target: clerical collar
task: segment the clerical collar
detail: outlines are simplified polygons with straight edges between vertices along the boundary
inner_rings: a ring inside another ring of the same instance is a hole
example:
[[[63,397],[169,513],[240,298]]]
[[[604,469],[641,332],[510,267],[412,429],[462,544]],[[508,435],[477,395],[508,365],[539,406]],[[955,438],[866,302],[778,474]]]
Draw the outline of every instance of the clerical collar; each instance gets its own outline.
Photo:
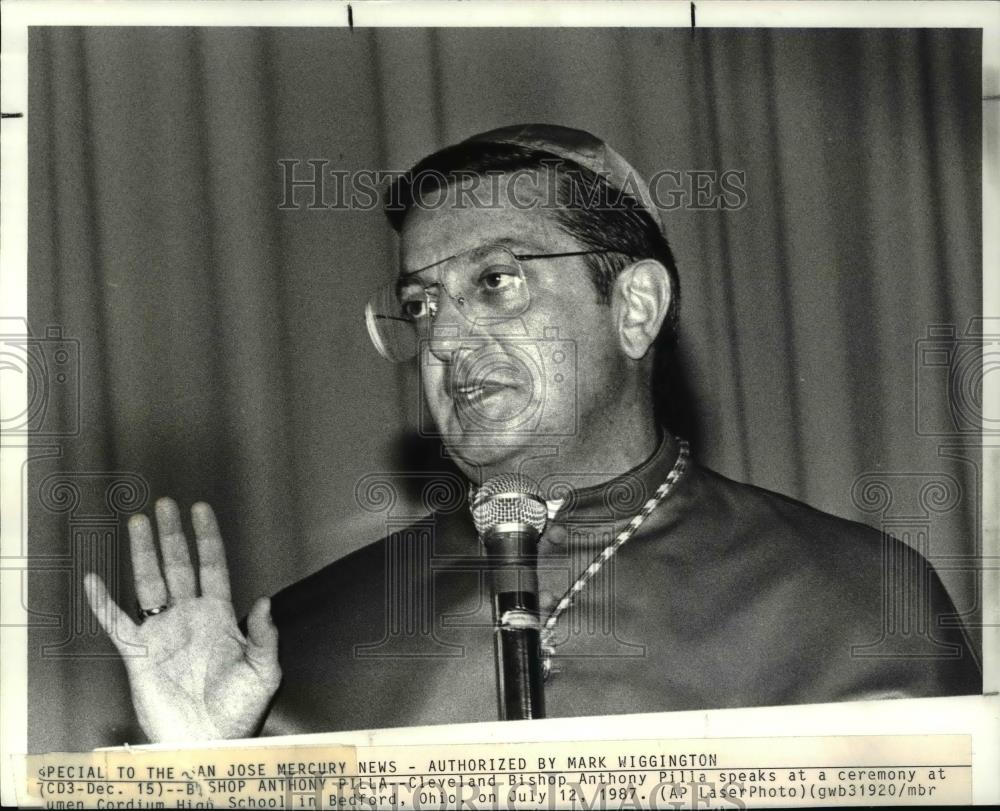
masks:
[[[654,493],[672,469],[678,455],[678,442],[669,434],[664,432],[656,449],[650,457],[635,467],[610,480],[601,481],[601,473],[575,474],[562,472],[547,476],[538,483],[550,509],[550,519],[560,523],[564,522],[615,521],[631,519]],[[552,506],[558,506],[553,517]]]

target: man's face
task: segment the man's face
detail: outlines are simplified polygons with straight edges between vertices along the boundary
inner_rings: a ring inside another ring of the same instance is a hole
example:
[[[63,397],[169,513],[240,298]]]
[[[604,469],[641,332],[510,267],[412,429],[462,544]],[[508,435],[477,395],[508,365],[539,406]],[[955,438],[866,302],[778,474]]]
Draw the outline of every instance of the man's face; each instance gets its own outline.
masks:
[[[583,256],[520,261],[530,301],[525,312],[500,322],[470,320],[469,306],[459,302],[455,292],[432,287],[438,307],[429,336],[422,344],[419,361],[424,392],[429,411],[451,454],[470,477],[477,479],[516,469],[519,463],[533,457],[554,456],[555,469],[578,470],[587,468],[587,447],[597,435],[613,431],[627,360],[620,350],[610,308],[599,301]],[[545,254],[587,250],[562,230],[545,210],[517,208],[501,186],[499,207],[484,208],[458,202],[458,194],[451,188],[445,205],[410,210],[401,235],[401,267],[404,274],[485,245],[502,245],[514,254]],[[427,273],[425,282],[455,274],[480,274],[474,257],[442,263],[443,276]],[[518,185],[518,200],[526,198],[525,186]]]

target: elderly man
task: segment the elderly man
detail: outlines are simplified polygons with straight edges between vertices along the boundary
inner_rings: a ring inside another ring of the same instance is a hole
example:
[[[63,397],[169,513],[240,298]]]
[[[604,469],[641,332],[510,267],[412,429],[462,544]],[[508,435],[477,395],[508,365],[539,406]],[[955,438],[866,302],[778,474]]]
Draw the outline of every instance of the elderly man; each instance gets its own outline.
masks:
[[[655,419],[654,382],[658,359],[670,350],[680,300],[677,271],[646,184],[621,156],[591,134],[549,125],[522,125],[485,133],[429,156],[390,189],[386,212],[400,239],[400,275],[372,297],[365,314],[373,342],[390,361],[417,359],[428,412],[447,452],[473,490],[496,474],[518,472],[537,481],[551,517],[537,550],[547,715],[568,716],[978,693],[981,674],[961,627],[936,622],[956,612],[935,573],[917,553],[869,528],[826,515],[793,500],[724,478],[694,463],[688,443],[666,432]],[[176,505],[165,498],[155,508],[164,567],[157,564],[152,528],[144,515],[131,519],[130,531],[141,624],[116,609],[97,577],[86,580],[91,604],[120,644],[147,644],[150,656],[125,658],[139,721],[152,740],[184,740],[497,719],[496,669],[489,583],[462,487],[427,517],[334,563],[252,608],[243,635],[233,614],[220,534],[207,504],[192,508],[201,583],[196,583]],[[903,618],[891,612],[901,605],[916,612]]]

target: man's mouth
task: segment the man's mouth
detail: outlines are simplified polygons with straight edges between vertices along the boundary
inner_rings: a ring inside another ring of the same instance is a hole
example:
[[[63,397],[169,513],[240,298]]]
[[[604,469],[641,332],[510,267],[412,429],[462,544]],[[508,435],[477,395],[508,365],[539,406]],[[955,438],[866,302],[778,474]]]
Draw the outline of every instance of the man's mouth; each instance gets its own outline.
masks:
[[[454,386],[452,390],[452,398],[456,400],[463,400],[469,403],[477,403],[492,396],[515,388],[512,384],[500,381],[486,380]]]

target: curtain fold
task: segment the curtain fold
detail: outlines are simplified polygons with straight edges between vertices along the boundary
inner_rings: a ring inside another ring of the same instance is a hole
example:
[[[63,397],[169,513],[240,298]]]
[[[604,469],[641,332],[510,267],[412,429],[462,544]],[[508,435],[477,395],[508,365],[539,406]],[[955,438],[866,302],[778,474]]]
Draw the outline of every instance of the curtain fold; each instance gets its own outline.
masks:
[[[891,528],[936,560],[971,556],[978,535],[976,451],[939,451],[942,444],[976,444],[974,434],[942,439],[919,430],[920,412],[948,416],[948,386],[918,351],[930,325],[950,325],[960,336],[981,310],[980,35],[965,30],[698,30],[480,29],[410,30],[35,28],[30,32],[30,186],[29,319],[36,334],[55,324],[81,343],[80,433],[57,441],[61,454],[30,469],[31,553],[70,560],[75,528],[104,515],[115,586],[127,609],[133,602],[121,515],[106,505],[115,476],[136,476],[136,510],[162,495],[215,505],[227,543],[238,609],[381,535],[385,517],[360,509],[354,489],[368,472],[410,470],[431,447],[414,436],[420,413],[416,372],[383,364],[368,343],[360,313],[368,290],[395,269],[395,240],[378,210],[310,210],[308,188],[297,189],[298,207],[283,210],[283,160],[296,160],[295,178],[309,178],[313,159],[334,170],[402,170],[430,151],[479,131],[517,121],[546,121],[587,129],[603,137],[645,173],[700,170],[745,172],[746,205],[736,210],[682,208],[663,214],[680,267],[683,302],[676,388],[699,459],[726,475],[773,489],[845,517]],[[40,623],[31,633],[31,749],[83,749],[134,737],[122,667],[98,632],[48,653],[70,630]],[[886,475],[919,512],[927,482],[952,482],[959,492],[920,521],[858,499],[856,483],[873,474]],[[69,571],[31,575],[31,608],[41,616],[64,616],[81,605]],[[65,477],[81,492],[79,507],[60,511],[43,504],[39,489],[49,476]],[[980,600],[973,576],[956,566],[941,571],[960,611],[974,612]]]

